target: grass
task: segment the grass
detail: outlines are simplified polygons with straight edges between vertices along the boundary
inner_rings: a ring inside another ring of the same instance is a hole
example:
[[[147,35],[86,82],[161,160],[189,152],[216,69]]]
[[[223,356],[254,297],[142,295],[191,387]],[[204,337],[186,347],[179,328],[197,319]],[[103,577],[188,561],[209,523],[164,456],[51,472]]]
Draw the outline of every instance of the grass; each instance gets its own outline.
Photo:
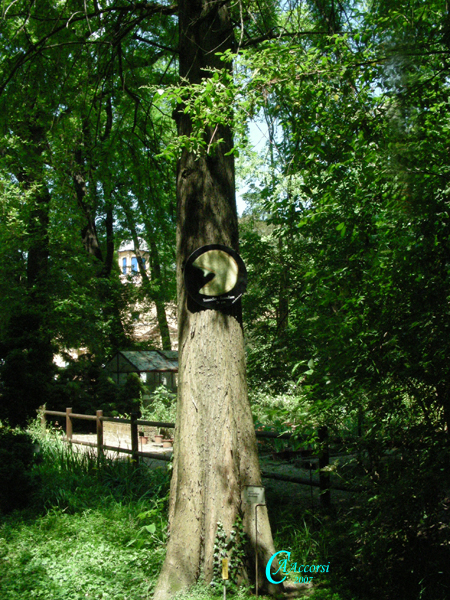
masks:
[[[10,600],[26,598],[38,598],[44,600],[79,600],[89,598],[96,598],[120,600],[136,600],[147,597],[155,582],[164,553],[163,545],[156,543],[140,549],[128,544],[137,535],[136,516],[130,506],[121,506],[117,504],[104,509],[85,510],[77,514],[67,514],[56,508],[33,522],[12,523],[2,527],[0,582],[1,597]]]
[[[104,459],[99,461],[91,454],[78,452],[67,446],[54,434],[40,439],[42,460],[34,469],[35,490],[29,508],[3,517],[0,522],[0,598],[11,600],[30,598],[46,600],[79,600],[83,599],[140,600],[149,596],[155,584],[165,552],[166,510],[169,476],[165,469],[134,468],[129,462]],[[35,429],[32,435],[39,436]]]
[[[0,517],[0,599],[11,600],[35,599],[44,600],[143,600],[151,597],[165,554],[169,474],[164,467],[151,470],[145,467],[134,468],[129,462],[97,458],[92,454],[77,451],[68,446],[55,433],[42,437],[38,427],[31,427],[31,433],[40,445],[40,459],[33,472],[35,487],[29,508]],[[323,537],[319,519],[303,512],[281,507],[272,513],[276,547],[290,549],[296,561],[319,561],[326,551],[326,541]],[[210,587],[199,584],[179,596],[183,600],[211,600],[222,596],[222,589],[216,596]],[[348,600],[329,588],[323,579],[320,585],[308,595],[316,600]],[[250,593],[243,589],[227,596],[241,599],[248,598]]]

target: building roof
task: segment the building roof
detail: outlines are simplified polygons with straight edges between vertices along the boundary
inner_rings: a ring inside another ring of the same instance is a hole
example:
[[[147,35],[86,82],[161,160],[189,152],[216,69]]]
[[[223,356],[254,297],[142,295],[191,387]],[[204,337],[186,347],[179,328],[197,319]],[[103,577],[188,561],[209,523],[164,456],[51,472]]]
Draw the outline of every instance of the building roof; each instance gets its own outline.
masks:
[[[178,372],[178,351],[155,350],[157,351],[121,351],[111,358],[105,366],[106,370],[117,373],[136,372],[167,371]]]

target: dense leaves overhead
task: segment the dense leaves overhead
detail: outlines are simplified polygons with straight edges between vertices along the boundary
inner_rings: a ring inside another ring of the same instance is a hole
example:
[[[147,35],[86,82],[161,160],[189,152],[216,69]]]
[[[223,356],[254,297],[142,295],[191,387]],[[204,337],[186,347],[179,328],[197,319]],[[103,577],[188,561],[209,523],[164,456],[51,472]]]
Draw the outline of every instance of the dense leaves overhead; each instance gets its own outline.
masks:
[[[355,556],[371,565],[364,536],[376,546],[380,563],[387,557],[404,569],[407,544],[419,551],[432,528],[444,531],[437,522],[444,488],[444,462],[450,418],[450,187],[449,132],[450,12],[443,0],[303,1],[227,2],[234,31],[225,51],[208,62],[218,68],[197,73],[194,85],[178,78],[178,7],[168,2],[18,0],[2,6],[0,24],[0,350],[2,418],[24,422],[39,404],[52,398],[56,372],[51,360],[56,351],[82,347],[95,354],[97,366],[112,349],[129,346],[133,314],[148,301],[156,303],[162,345],[170,346],[165,307],[175,296],[175,163],[184,147],[206,162],[222,150],[224,138],[216,132],[234,130],[234,145],[227,154],[240,155],[241,178],[248,207],[241,221],[240,247],[249,271],[249,286],[243,302],[251,387],[296,393],[289,410],[309,415],[312,422],[338,429],[345,420],[358,424],[361,436],[354,451],[371,459],[366,473],[373,491]],[[115,253],[124,239],[139,245],[143,238],[149,249],[150,274],[139,287],[121,284]],[[423,598],[443,598],[440,578],[416,570],[411,577]],[[401,456],[402,468],[395,470],[396,483],[383,470],[380,457],[384,449]],[[247,144],[256,123],[268,142],[256,153]],[[173,116],[187,119],[193,130],[177,138]],[[416,487],[425,498],[423,503],[413,500]],[[401,513],[409,489],[407,519]],[[393,520],[382,520],[388,505]]]
[[[246,259],[256,261],[263,286],[248,296],[249,316],[255,315],[249,339],[262,333],[268,349],[274,350],[280,333],[278,321],[282,300],[289,315],[283,329],[289,351],[278,364],[282,380],[291,367],[309,364],[305,382],[315,397],[328,398],[338,406],[354,397],[356,407],[363,396],[380,394],[380,409],[384,395],[395,396],[400,404],[411,393],[426,413],[436,407],[446,423],[448,370],[444,358],[448,353],[448,199],[448,54],[446,16],[440,3],[395,5],[374,4],[366,14],[341,5],[340,14],[325,12],[332,8],[319,3],[303,19],[313,30],[328,24],[330,36],[300,38],[297,43],[270,42],[257,52],[242,53],[244,93],[239,107],[261,117],[269,140],[266,163],[258,177],[252,174],[248,196],[254,215],[263,214],[267,224],[244,235]],[[257,297],[266,308],[273,321],[258,318]],[[263,358],[258,376],[263,378],[268,361]],[[260,289],[270,290],[270,303]],[[270,321],[275,329],[268,335]]]

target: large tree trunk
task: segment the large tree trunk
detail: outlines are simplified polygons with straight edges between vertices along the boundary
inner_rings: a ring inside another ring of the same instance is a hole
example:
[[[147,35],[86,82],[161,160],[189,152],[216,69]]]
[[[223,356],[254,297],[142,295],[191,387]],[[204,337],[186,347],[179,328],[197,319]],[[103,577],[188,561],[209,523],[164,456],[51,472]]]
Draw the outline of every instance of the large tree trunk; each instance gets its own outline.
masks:
[[[255,543],[254,507],[246,505],[243,494],[245,485],[261,485],[261,480],[253,422],[247,395],[242,324],[239,305],[224,311],[202,309],[187,296],[183,281],[183,267],[189,255],[203,244],[219,243],[238,250],[238,231],[234,184],[234,162],[232,156],[225,156],[233,144],[230,130],[223,129],[216,134],[225,141],[214,154],[197,157],[184,149],[178,166],[177,181],[178,222],[177,227],[177,266],[179,334],[179,382],[173,470],[169,512],[170,535],[166,557],[155,593],[155,600],[162,600],[193,584],[201,577],[210,582],[213,574],[213,554],[218,522],[222,524],[228,535],[237,516],[242,515],[245,530],[249,537],[247,574],[251,580],[254,576],[253,562]],[[220,65],[215,53],[231,47],[233,35],[226,7],[223,2],[183,0],[179,3],[180,37],[180,75],[195,83],[208,74],[203,69]],[[267,588],[263,570],[274,549],[266,509],[262,507],[258,513],[258,538],[260,573],[260,585]],[[177,122],[179,135],[189,135],[191,130],[190,118],[180,111]],[[212,130],[205,133],[210,140]]]
[[[50,399],[54,373],[52,340],[47,327],[48,315],[51,309],[52,301],[49,289],[49,232],[51,195],[46,184],[44,166],[42,155],[46,145],[45,128],[38,124],[38,120],[30,117],[30,121],[23,121],[18,131],[27,147],[26,161],[16,166],[15,173],[17,178],[28,192],[34,189],[28,200],[31,208],[27,229],[28,248],[27,265],[27,291],[20,306],[10,316],[3,342],[4,354],[1,369],[3,387],[1,396],[0,417],[8,419],[11,425],[25,426],[27,420],[36,415],[36,409]]]

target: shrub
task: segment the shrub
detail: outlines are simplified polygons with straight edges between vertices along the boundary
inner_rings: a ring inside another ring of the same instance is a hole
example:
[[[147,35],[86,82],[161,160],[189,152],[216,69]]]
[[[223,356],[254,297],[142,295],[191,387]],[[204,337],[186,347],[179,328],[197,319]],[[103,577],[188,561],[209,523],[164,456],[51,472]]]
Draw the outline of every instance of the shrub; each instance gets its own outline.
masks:
[[[152,393],[150,401],[146,405],[141,407],[142,418],[151,421],[175,422],[176,412],[176,394],[169,391],[165,386],[161,385]]]
[[[35,461],[35,452],[32,438],[26,433],[3,427],[0,431],[0,513],[7,513],[17,508],[22,508],[26,506],[30,499],[33,488],[33,479],[30,471]]]
[[[97,457],[94,452],[84,451],[78,447],[66,444],[56,430],[48,430],[44,436],[39,424],[35,422],[29,430],[34,439],[38,441],[41,448],[42,462],[36,470],[39,474],[40,485],[34,496],[35,506],[40,509],[58,508],[71,514],[104,504],[107,498],[113,501],[131,502],[146,497],[158,497],[165,496],[169,490],[170,474],[164,469],[149,469],[144,463],[137,467],[128,460],[122,460],[105,456]]]

